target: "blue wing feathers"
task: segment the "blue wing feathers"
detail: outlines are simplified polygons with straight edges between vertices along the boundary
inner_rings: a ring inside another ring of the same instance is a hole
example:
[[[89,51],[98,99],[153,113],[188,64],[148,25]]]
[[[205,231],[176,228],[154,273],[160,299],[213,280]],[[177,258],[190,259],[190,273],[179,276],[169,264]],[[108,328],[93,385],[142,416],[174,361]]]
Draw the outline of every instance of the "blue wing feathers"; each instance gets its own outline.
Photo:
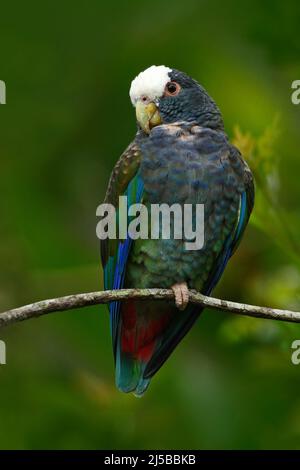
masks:
[[[209,279],[203,292],[205,295],[209,295],[216,285],[223,273],[228,262],[230,258],[234,252],[237,246],[245,228],[248,220],[247,199],[247,195],[246,191],[242,193],[240,203],[239,217],[237,225],[234,234],[230,234],[225,243],[224,248],[221,254],[218,258],[216,263],[216,267],[212,275]]]
[[[104,270],[104,287],[106,290],[111,289],[120,289],[123,287],[125,278],[127,262],[131,247],[132,241],[128,236],[125,240],[120,240],[118,244],[117,251],[114,256],[110,256]],[[127,197],[127,212],[129,206],[134,203],[140,203],[143,196],[144,185],[139,173],[137,173],[135,177],[132,179],[123,195]],[[118,318],[120,307],[120,302],[113,301],[109,304],[111,332],[114,345],[115,343],[117,332]]]

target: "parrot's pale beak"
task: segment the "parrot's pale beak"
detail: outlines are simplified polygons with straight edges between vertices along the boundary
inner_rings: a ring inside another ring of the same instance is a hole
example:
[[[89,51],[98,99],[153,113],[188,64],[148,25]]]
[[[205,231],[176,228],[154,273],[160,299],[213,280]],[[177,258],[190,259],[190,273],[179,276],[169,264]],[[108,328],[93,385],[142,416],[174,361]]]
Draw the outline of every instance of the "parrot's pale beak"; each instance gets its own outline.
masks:
[[[151,129],[156,126],[162,124],[162,120],[158,108],[154,102],[146,103],[141,102],[143,101],[138,101],[136,105],[136,114],[137,120],[143,130],[149,135]]]

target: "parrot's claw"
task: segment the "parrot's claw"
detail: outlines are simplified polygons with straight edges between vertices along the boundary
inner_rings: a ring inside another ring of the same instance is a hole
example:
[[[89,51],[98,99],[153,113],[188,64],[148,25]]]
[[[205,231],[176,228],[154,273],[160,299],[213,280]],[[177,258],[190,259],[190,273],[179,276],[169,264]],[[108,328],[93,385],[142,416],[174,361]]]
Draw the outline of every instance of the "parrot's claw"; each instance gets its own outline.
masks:
[[[173,290],[175,297],[175,302],[178,309],[183,310],[185,309],[188,304],[189,300],[189,292],[187,284],[184,282],[180,283],[178,283],[173,285],[171,288]]]

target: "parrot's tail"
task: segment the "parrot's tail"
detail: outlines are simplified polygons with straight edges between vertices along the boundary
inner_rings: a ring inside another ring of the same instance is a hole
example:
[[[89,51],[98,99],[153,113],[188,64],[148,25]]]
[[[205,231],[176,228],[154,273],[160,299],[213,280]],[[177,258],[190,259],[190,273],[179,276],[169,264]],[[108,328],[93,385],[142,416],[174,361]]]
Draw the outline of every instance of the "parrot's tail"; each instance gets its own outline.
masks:
[[[163,301],[141,302],[130,300],[122,304],[120,315],[115,353],[116,373],[116,385],[123,392],[132,392],[137,396],[141,396],[146,390],[152,377],[169,356],[178,343],[191,327],[201,311],[190,305],[184,312],[178,310],[172,302]]]
[[[162,332],[169,321],[170,313],[164,312],[157,313],[157,304],[153,313],[153,305],[142,305],[142,303],[131,300],[123,303],[121,307],[116,354],[116,384],[119,389],[124,392],[132,392],[137,396],[141,396],[146,390],[150,382],[151,377],[145,378],[144,376],[145,370],[157,347],[157,343],[160,342]]]

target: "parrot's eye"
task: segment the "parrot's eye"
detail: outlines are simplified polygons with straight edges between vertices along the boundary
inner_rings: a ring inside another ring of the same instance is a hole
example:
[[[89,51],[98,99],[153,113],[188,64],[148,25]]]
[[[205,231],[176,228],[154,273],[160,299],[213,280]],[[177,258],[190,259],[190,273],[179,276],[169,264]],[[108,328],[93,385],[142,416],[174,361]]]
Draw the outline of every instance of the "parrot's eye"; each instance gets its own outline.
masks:
[[[165,88],[165,95],[168,96],[177,96],[181,89],[180,85],[176,82],[168,82]]]

